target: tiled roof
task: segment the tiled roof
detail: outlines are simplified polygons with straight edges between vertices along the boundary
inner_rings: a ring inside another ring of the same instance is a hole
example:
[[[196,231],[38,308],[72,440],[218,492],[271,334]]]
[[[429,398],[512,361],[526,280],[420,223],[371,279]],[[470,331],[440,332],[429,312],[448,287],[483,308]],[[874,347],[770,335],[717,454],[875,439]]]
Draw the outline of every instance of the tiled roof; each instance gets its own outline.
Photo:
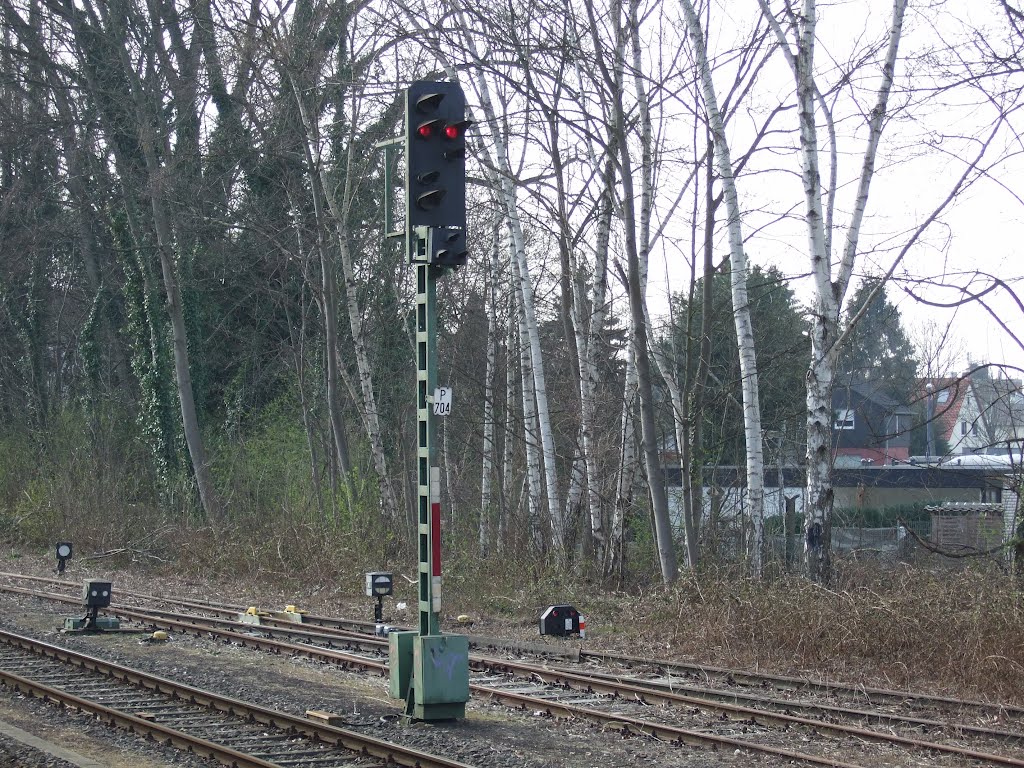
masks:
[[[966,502],[946,502],[941,504],[925,506],[925,511],[932,513],[949,514],[981,513],[1002,514],[1004,510],[1002,505],[998,503]]]
[[[959,416],[962,404],[969,388],[969,381],[961,377],[944,377],[942,378],[922,379],[918,381],[918,388],[915,394],[915,399],[927,403],[926,383],[931,383],[934,388],[934,394],[936,399],[935,408],[936,437],[952,444],[952,435]],[[949,395],[945,402],[939,402],[943,391],[948,391]]]
[[[859,382],[848,377],[840,377],[834,386],[834,390],[845,390],[856,393],[864,400],[874,403],[887,413],[907,413],[911,411],[905,404],[901,403],[886,393],[882,384],[878,382]]]

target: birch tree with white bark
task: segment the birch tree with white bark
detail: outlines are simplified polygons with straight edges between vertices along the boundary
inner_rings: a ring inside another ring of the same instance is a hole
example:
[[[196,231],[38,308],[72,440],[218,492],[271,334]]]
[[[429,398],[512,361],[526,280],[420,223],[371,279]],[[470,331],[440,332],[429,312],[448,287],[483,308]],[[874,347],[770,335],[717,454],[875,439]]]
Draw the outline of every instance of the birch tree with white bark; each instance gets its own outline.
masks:
[[[807,428],[805,528],[805,564],[808,576],[814,581],[828,581],[831,575],[832,449],[832,416],[831,397],[838,351],[840,313],[857,258],[859,236],[874,172],[877,152],[885,121],[902,32],[907,0],[895,0],[875,103],[868,117],[868,135],[863,154],[855,204],[837,266],[832,251],[833,219],[836,185],[836,140],[829,108],[818,85],[815,58],[817,47],[817,2],[805,0],[798,12],[789,4],[776,16],[766,0],[758,0],[762,11],[771,26],[793,77],[796,102],[809,262],[813,283],[811,314],[811,358],[807,373]],[[822,180],[821,143],[818,132],[821,118],[829,129],[826,142],[831,164],[827,186]]]
[[[362,152],[357,137],[351,134],[345,137],[344,154],[333,161],[342,167],[340,188],[329,180],[339,174],[330,174],[325,166],[319,129],[306,106],[306,97],[292,82],[297,107],[306,133],[305,144],[309,175],[314,197],[322,197],[327,203],[331,219],[318,221],[319,227],[333,229],[335,234],[333,245],[340,258],[345,299],[344,303],[354,350],[361,416],[370,446],[372,461],[379,480],[381,507],[390,520],[398,520],[399,510],[385,449],[374,384],[374,375],[367,352],[367,344],[362,317],[363,310],[359,299],[349,229],[352,218],[351,208],[358,164],[352,154]],[[356,102],[350,126],[360,125],[359,97],[340,99],[343,103]],[[334,275],[333,264],[329,270],[324,269],[326,274]],[[331,341],[337,345],[337,335],[329,335]],[[328,287],[332,296],[336,293],[333,286]],[[319,210],[321,218],[327,212]],[[328,354],[337,355],[332,349]]]
[[[730,266],[732,310],[740,364],[747,492],[744,499],[746,517],[750,521],[753,533],[749,551],[751,573],[756,578],[762,578],[764,563],[764,472],[761,412],[756,354],[747,287],[749,269],[743,233],[742,217],[732,155],[726,131],[726,124],[707,51],[705,31],[692,0],[680,0],[693,54],[717,171],[726,208]],[[756,42],[762,37],[756,28],[751,36],[751,47],[743,53],[752,62],[758,61]],[[763,135],[772,118],[771,114],[756,138],[750,152]],[[737,84],[744,81],[742,68]],[[705,279],[709,284],[710,276],[706,271]],[[761,67],[757,65],[753,67],[755,74]]]
[[[372,141],[359,130],[375,123],[362,119],[367,105],[359,87],[337,77],[338,70],[364,76],[377,54],[376,45],[389,42],[373,39],[372,32],[364,42],[365,48],[358,56],[349,49],[349,39],[366,36],[359,14],[342,17],[335,9],[323,8],[310,12],[310,24],[293,29],[281,18],[272,33],[282,78],[292,97],[302,131],[301,143],[318,236],[322,280],[320,285],[328,365],[328,395],[334,436],[341,469],[348,481],[347,442],[340,419],[338,379],[348,382],[351,398],[357,402],[379,488],[381,509],[388,520],[398,521],[400,513],[385,447],[365,329],[355,269],[353,226],[353,204],[361,184],[365,184],[365,161]],[[339,359],[340,341],[336,326],[339,301],[337,265],[340,261],[341,306],[347,318],[355,361],[356,380],[353,385]],[[327,36],[338,46],[306,46],[306,39]],[[346,126],[346,132],[340,135],[338,126]]]
[[[544,237],[558,246],[559,317],[579,398],[578,423],[565,506],[566,529],[574,534],[589,533],[590,542],[580,547],[610,571],[622,543],[612,544],[609,535],[608,506],[604,501],[609,484],[607,442],[600,439],[602,413],[597,401],[606,383],[599,363],[608,346],[604,343],[609,301],[608,270],[613,217],[618,205],[614,158],[618,137],[606,128],[608,110],[595,112],[589,93],[602,86],[593,83],[593,73],[584,73],[581,63],[591,51],[585,20],[547,8],[530,11],[530,23],[490,31],[492,48],[506,50],[515,67],[518,77],[510,78],[498,68],[494,74],[515,82],[519,100],[537,114],[542,131],[517,137],[532,153],[544,156],[539,165],[539,183],[522,184],[525,198],[536,207]],[[605,108],[609,102],[606,98],[598,100]]]
[[[831,395],[839,352],[863,314],[864,308],[840,329],[840,313],[858,265],[865,259],[864,229],[884,131],[896,115],[915,109],[915,119],[924,123],[934,110],[942,127],[936,133],[961,146],[946,155],[955,158],[961,172],[946,175],[951,179],[930,205],[934,206],[890,246],[875,293],[880,292],[924,234],[957,199],[963,189],[991,172],[1001,158],[982,164],[1007,115],[1007,95],[988,90],[958,50],[958,43],[947,43],[939,33],[914,60],[914,84],[903,87],[898,111],[891,102],[894,83],[901,65],[908,0],[893,0],[884,39],[848,68],[861,70],[875,84],[870,108],[857,112],[864,139],[839,134],[832,111],[836,93],[853,82],[845,71],[838,72],[838,82],[824,87],[816,58],[819,44],[818,5],[814,0],[804,0],[799,10],[787,3],[781,11],[773,12],[767,0],[758,0],[791,71],[799,135],[800,175],[804,190],[803,217],[806,225],[808,266],[813,288],[810,311],[812,352],[807,372],[807,432],[804,564],[809,579],[826,583],[832,576],[831,532],[832,490],[832,420]],[[994,120],[966,136],[947,134],[940,95],[980,89],[977,112],[995,111]],[[849,214],[841,230],[835,219],[840,153],[849,156],[854,145],[858,147],[859,162]],[[944,7],[937,3],[918,17],[928,21]],[[828,177],[824,178],[823,157],[827,157]],[[1016,97],[1011,97],[1010,111],[1016,110]]]

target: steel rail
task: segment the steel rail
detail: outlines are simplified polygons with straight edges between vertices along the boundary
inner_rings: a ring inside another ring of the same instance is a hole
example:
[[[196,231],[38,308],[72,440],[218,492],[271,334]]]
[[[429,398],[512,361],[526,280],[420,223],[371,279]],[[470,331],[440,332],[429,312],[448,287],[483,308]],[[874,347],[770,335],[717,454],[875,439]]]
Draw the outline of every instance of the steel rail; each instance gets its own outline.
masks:
[[[204,622],[212,625],[263,632],[270,636],[277,634],[297,638],[306,638],[330,644],[335,640],[341,640],[347,645],[363,650],[367,650],[388,652],[388,641],[382,638],[326,627],[311,628],[311,626],[261,615],[259,623],[249,623],[230,618],[210,617],[197,617],[179,613],[138,606],[128,607],[119,604],[111,610],[121,610],[142,611],[146,615],[185,623]]]
[[[554,670],[523,663],[472,656],[471,661],[477,670],[510,672],[521,676],[534,677],[556,684],[568,686],[578,690],[590,690],[628,698],[633,697],[653,702],[689,705],[737,719],[754,719],[752,715],[759,714],[762,721],[784,726],[793,724],[814,725],[814,721],[784,716],[774,716],[768,712],[744,708],[726,704],[710,704],[706,701],[671,693],[663,695],[652,689],[644,689],[621,682],[610,681],[604,684],[581,675],[561,670]],[[145,612],[112,605],[103,612],[142,621],[165,620],[178,627],[186,626],[205,636],[211,626],[228,626],[232,629],[251,628],[251,632],[260,632],[273,636],[276,632],[262,623],[249,625],[227,619],[187,617],[174,613],[146,608]],[[330,641],[331,637],[299,628],[294,623],[287,623],[277,631],[294,639]],[[24,589],[23,594],[42,596],[46,594]],[[373,640],[379,646],[387,647],[387,640]],[[842,730],[825,725],[824,729],[836,733]],[[57,596],[62,602],[73,598]],[[484,686],[481,690],[493,691],[490,687]]]
[[[0,641],[10,646],[132,684],[156,692],[176,697],[214,710],[346,749],[351,752],[366,755],[412,768],[472,768],[465,763],[391,743],[339,727],[316,723],[307,719],[228,697],[7,631],[0,629]],[[94,713],[106,720],[139,732],[148,733],[190,748],[200,748],[206,755],[220,759],[222,755],[228,758],[227,764],[256,768],[272,768],[275,764],[153,722],[28,679],[0,668],[0,679],[26,692],[30,691],[50,700],[62,702]]]
[[[944,729],[982,737],[1018,741],[1024,741],[1024,732],[1020,732],[972,726],[960,723],[953,724],[925,718],[801,701],[774,698],[727,690],[703,688],[686,684],[644,679],[599,672],[591,670],[584,673],[585,679],[617,682],[640,687],[646,690],[693,694],[703,700],[715,700],[733,704],[742,702],[802,711],[870,721],[881,724]],[[568,674],[578,674],[570,670],[552,668]],[[516,663],[499,660],[498,663]]]
[[[138,620],[144,610],[146,617],[160,617],[194,626],[200,621],[223,626],[262,632],[271,636],[277,634],[295,637],[307,637],[325,640],[330,644],[330,636],[345,641],[345,645],[354,646],[360,649],[388,652],[388,641],[367,633],[376,625],[372,622],[359,622],[304,614],[302,624],[261,613],[259,624],[250,624],[231,618],[198,617],[146,607],[140,608],[115,603],[100,612],[104,614]],[[128,591],[118,590],[119,595],[180,605],[220,616],[238,617],[245,609]],[[32,590],[26,588],[0,585],[0,592],[7,591],[72,604],[80,604],[80,598]],[[544,652],[547,648],[538,644],[503,643],[496,640],[469,635],[471,643],[487,645],[491,647]],[[27,579],[67,587],[67,582],[44,577],[26,577]],[[571,660],[579,660],[579,651],[572,653],[560,652],[554,655]],[[345,625],[364,625],[366,629],[359,631],[343,629]],[[14,575],[0,572],[0,577]]]
[[[818,756],[701,732],[617,714],[610,714],[587,708],[471,683],[470,690],[490,700],[498,700],[516,707],[558,713],[568,717],[579,717],[606,724],[611,723],[630,728],[637,732],[657,736],[688,745],[738,748],[829,768],[863,768],[859,766]],[[315,659],[318,653],[336,654],[330,650],[267,640],[265,645],[277,651],[300,652]],[[201,630],[195,625],[169,621],[165,619],[149,622],[159,626],[163,622],[173,625],[181,624],[195,634],[216,636],[221,634],[248,639],[245,635],[214,628]],[[0,587],[0,591],[14,589],[20,594],[47,597],[21,588]],[[145,616],[141,612],[129,611],[133,618]],[[55,595],[62,602],[71,598]],[[350,657],[357,663],[363,661],[355,657]],[[117,609],[113,612],[118,615],[122,609]]]
[[[140,610],[113,605],[100,612],[115,617],[134,620],[146,625],[168,629],[201,637],[209,636],[264,651],[279,653],[283,651],[291,654],[300,655],[346,667],[352,666],[374,670],[383,675],[387,674],[387,665],[382,662],[341,652],[333,649],[301,644],[286,643],[272,638],[259,637],[251,633],[222,628],[209,624],[204,624],[202,619],[185,620],[159,617]],[[0,585],[0,592],[9,592],[63,603],[80,604],[80,600],[69,596],[47,594],[24,588]],[[260,625],[248,625],[236,623],[237,627],[257,631],[261,629]]]
[[[940,709],[973,709],[998,716],[1024,717],[1024,707],[1015,705],[864,686],[858,686],[799,677],[692,663],[640,658],[612,652],[580,649],[567,654],[556,649],[538,648],[535,643],[529,650],[556,656],[567,656],[580,662],[589,659],[606,664],[617,663],[629,666],[654,668],[668,673],[724,680],[751,687],[769,685],[784,690],[801,690],[819,693],[865,698],[872,704],[872,698],[890,700],[902,705],[912,702],[922,706]],[[210,603],[129,592],[122,593],[142,598],[173,602],[200,610],[219,611],[224,614],[241,613],[244,609],[221,603]],[[367,634],[372,633],[374,623],[312,614],[305,614],[304,623],[335,627],[365,628]],[[73,587],[65,580],[0,571],[0,577],[14,578]],[[515,649],[520,644],[503,642],[498,639],[469,636],[474,644]],[[285,628],[287,623],[268,619],[267,622]]]
[[[465,633],[471,645],[554,657],[576,662],[581,660],[581,648],[566,649],[539,643],[530,643]],[[328,616],[304,612],[302,623],[337,633],[339,637],[351,638],[354,642],[365,637],[368,642],[379,642],[386,647],[387,641],[376,641],[374,634],[376,622]],[[242,613],[250,606],[235,605],[218,601],[201,601],[188,598],[172,597],[119,589],[118,595],[144,600],[149,600],[173,604],[230,618]],[[64,579],[26,575],[0,571],[0,577],[14,578],[50,584],[67,588],[78,587]],[[295,627],[296,623],[263,614],[261,624],[285,628]],[[393,626],[392,629],[409,629],[401,626]]]
[[[723,746],[785,758],[789,760],[834,768],[860,768],[864,767],[821,756],[787,750],[782,748],[759,744],[729,737],[710,734],[619,714],[609,714],[578,705],[537,698],[531,695],[499,690],[471,683],[469,688],[484,696],[498,699],[521,708],[578,718],[605,724],[611,723],[623,725],[631,732],[642,735],[648,735],[692,746],[719,748]]]
[[[783,727],[800,726],[841,738],[853,737],[878,743],[893,744],[914,749],[986,761],[1018,768],[1024,768],[1024,760],[1008,757],[857,727],[720,702],[712,702],[706,699],[643,687],[613,680],[600,680],[583,674],[523,665],[490,658],[486,663],[489,669],[506,668],[510,671],[529,672],[539,679],[549,683],[565,685],[576,690],[607,694],[628,699],[635,699],[649,704],[658,703],[690,707],[727,716],[731,719],[763,724],[769,723]],[[1024,734],[1016,737],[1024,740]]]
[[[355,642],[363,641],[370,645],[387,647],[387,640],[381,640],[373,635],[376,622],[364,622],[356,620],[336,619],[303,613],[303,622],[324,629]],[[120,589],[116,591],[119,596],[168,603],[225,617],[225,621],[230,621],[247,610],[248,606],[244,607],[225,603],[201,601],[185,598],[171,597]],[[66,580],[4,572],[0,572],[0,577],[15,578],[67,588],[77,587]],[[278,618],[261,611],[260,618],[260,626],[277,626],[294,630],[302,625],[295,622]],[[164,614],[170,617],[182,616],[174,612],[165,612],[150,608],[145,609],[155,614]],[[49,593],[29,592],[24,593],[42,596]],[[343,629],[346,625],[354,629]],[[6,588],[0,586],[0,591]]]
[[[234,750],[229,747],[217,744],[112,708],[0,669],[0,682],[18,692],[77,709],[92,714],[102,722],[126,729],[137,734],[151,737],[185,751],[191,751],[203,757],[207,757],[238,768],[280,768],[275,764]]]
[[[512,672],[580,690],[592,691],[650,702],[658,701],[724,715],[732,719],[774,724],[784,727],[796,725],[842,737],[854,737],[878,742],[895,744],[911,749],[950,755],[1020,768],[1024,768],[1023,760],[851,726],[775,713],[736,705],[625,682],[610,676],[592,676],[496,659],[473,656],[474,666],[485,665],[485,669]],[[311,653],[308,646],[269,640],[262,642],[251,636],[212,628],[195,621],[161,619],[172,627],[185,627],[189,631],[202,636],[222,633],[254,647],[277,651],[302,652],[315,658],[322,653],[334,655],[338,652],[320,648]],[[471,684],[470,688],[483,695],[502,698],[519,706],[525,701],[542,710],[554,708],[572,716],[580,716],[581,708],[554,702],[549,699],[499,690],[486,685]],[[965,726],[954,726],[936,721],[889,716],[879,713],[855,713],[859,716],[899,719],[906,724],[954,729],[986,736],[1021,738],[1020,734]],[[644,724],[661,729],[674,727],[622,716],[597,713],[597,719]],[[154,615],[119,607],[110,609],[116,615],[129,615],[137,620],[156,624]],[[682,733],[703,743],[723,738],[677,728],[676,739]],[[384,671],[384,666],[373,663],[368,659],[340,654],[350,663]],[[0,587],[39,597],[71,601],[71,599],[23,589]],[[282,631],[306,637],[313,634],[293,627]],[[745,749],[760,750],[762,746],[737,739]],[[253,631],[267,631],[262,625],[252,625]],[[792,706],[794,702],[778,701],[780,706]]]
[[[603,681],[583,675],[502,660],[488,659],[489,668],[515,671],[579,690],[595,691],[622,697],[648,701],[655,700],[719,713],[734,719],[788,726],[797,725],[843,738],[856,738],[918,750],[951,755],[1019,768],[1024,768],[1024,760],[854,727],[710,701],[612,681]],[[720,744],[794,758],[797,754],[747,741],[716,736],[617,714],[610,714],[573,705],[558,703],[546,698],[515,693],[472,682],[470,689],[480,695],[500,699],[518,706],[528,706],[544,711],[558,711],[570,716],[585,716],[595,720],[641,726],[649,732],[691,744]],[[258,638],[193,622],[188,623],[153,617],[140,611],[117,608],[112,610],[117,615],[127,614],[134,618],[156,624],[165,622],[170,626],[184,626],[189,631],[202,636],[223,634],[253,647],[302,654],[316,659],[325,654],[332,660],[339,654],[333,650]],[[382,670],[384,665],[365,659],[341,654],[348,662]],[[804,755],[800,759],[820,765],[838,764],[813,755]],[[45,597],[45,593],[13,588],[21,593]],[[71,600],[62,596],[52,596],[63,600]],[[252,625],[253,630],[261,629],[259,625]]]
[[[879,733],[875,731],[783,714],[742,705],[740,701],[767,706],[891,725],[931,728],[988,738],[1017,741],[1024,740],[1024,734],[1005,730],[942,722],[937,720],[828,705],[774,699],[729,691],[720,691],[683,685],[669,689],[667,684],[619,677],[595,672],[580,673],[508,660],[502,660],[473,655],[470,660],[478,668],[507,671],[519,675],[531,676],[579,690],[593,690],[614,695],[695,707],[736,719],[754,719],[783,726],[802,725],[842,736],[848,734],[876,741],[889,742],[902,738],[905,745],[925,749],[933,748],[936,743]],[[350,642],[382,650],[388,641],[367,637],[350,638],[351,633],[330,627],[321,627],[332,633],[327,636],[301,628],[292,622],[273,622],[276,631],[263,623],[251,627],[256,631],[330,643],[334,633]],[[148,614],[130,613],[133,618],[156,616],[180,622],[199,629],[205,635],[206,626],[203,622],[242,628],[250,625],[229,620],[188,617],[174,613],[147,609]],[[953,754],[963,755],[962,748],[951,747]],[[28,591],[41,596],[47,594]]]
[[[663,671],[732,681],[749,686],[762,686],[767,683],[784,690],[805,690],[814,692],[855,696],[884,698],[904,704],[911,701],[921,705],[939,708],[967,708],[998,715],[1024,716],[1024,707],[973,700],[863,686],[853,686],[839,683],[768,673],[755,673],[743,670],[692,663],[645,659],[611,652],[582,650],[581,655],[582,660],[591,659],[606,664],[612,662],[634,667],[649,667]]]

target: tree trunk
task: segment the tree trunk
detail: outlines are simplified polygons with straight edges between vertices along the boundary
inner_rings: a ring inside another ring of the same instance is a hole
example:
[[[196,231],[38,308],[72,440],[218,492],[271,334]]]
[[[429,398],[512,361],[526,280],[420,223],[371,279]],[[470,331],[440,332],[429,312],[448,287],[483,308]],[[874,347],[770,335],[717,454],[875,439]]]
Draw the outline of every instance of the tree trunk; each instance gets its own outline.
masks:
[[[157,241],[157,247],[163,278],[171,327],[175,376],[184,434],[202,506],[207,518],[216,521],[222,520],[225,515],[211,478],[201,435],[194,401],[182,303],[176,273],[172,231],[164,208],[163,193],[163,181],[165,169],[159,167],[150,128],[144,117],[140,121],[140,139],[145,156],[150,183],[149,192]]]
[[[532,371],[533,359],[529,351],[529,333],[525,310],[523,306],[523,282],[520,272],[520,263],[515,254],[516,246],[510,240],[509,252],[511,259],[511,272],[513,276],[516,312],[519,331],[518,346],[520,353],[519,367],[521,378],[521,392],[523,407],[523,431],[527,471],[527,526],[532,544],[537,551],[544,552],[546,539],[541,524],[541,499],[542,489],[540,459],[537,436],[539,428],[534,386],[536,381]]]
[[[497,317],[498,313],[496,284],[499,274],[500,225],[496,224],[493,230],[486,270],[486,312],[488,319],[486,342],[486,362],[484,388],[481,495],[478,541],[478,551],[481,558],[488,556],[492,533],[491,527],[492,509],[492,485],[496,450],[495,434],[494,380],[496,364],[497,338]]]
[[[601,191],[598,201],[592,289],[588,300],[582,274],[577,273],[573,286],[576,294],[574,304],[577,353],[579,357],[581,425],[581,441],[586,464],[590,537],[593,543],[594,558],[606,575],[611,574],[622,551],[622,524],[619,520],[617,544],[613,544],[610,521],[606,519],[601,467],[598,455],[595,431],[597,416],[597,390],[600,379],[598,366],[607,313],[608,261],[612,222],[616,207],[615,172],[615,135],[610,135],[604,157],[598,157],[592,141],[585,144],[592,167],[602,169]],[[586,128],[597,136],[601,130],[587,105],[587,95],[585,90],[579,94]],[[578,82],[585,82],[582,59],[578,57],[573,63]],[[589,318],[584,317],[583,308],[589,308]],[[622,472],[615,472],[616,483]],[[613,510],[619,506],[613,501]]]
[[[837,276],[833,281],[831,258],[831,217],[823,212],[815,104],[822,102],[814,77],[816,0],[805,0],[799,18],[795,54],[790,48],[784,31],[770,11],[766,0],[758,1],[794,74],[800,135],[801,172],[804,188],[810,262],[814,291],[812,300],[811,357],[807,374],[807,496],[804,549],[806,575],[815,582],[828,582],[831,577],[831,516],[834,498],[831,475],[832,459],[832,419],[831,396],[839,345],[839,314],[854,268],[861,225],[874,172],[874,164],[887,110],[907,0],[894,0],[892,21],[877,99],[868,119],[869,134],[864,154],[856,199]],[[833,188],[829,197],[830,213],[835,192]],[[834,145],[834,133],[829,133]]]
[[[621,571],[624,565],[625,545],[625,519],[633,504],[633,496],[640,474],[636,451],[636,407],[637,389],[635,359],[631,352],[627,355],[619,434],[619,450],[615,499],[612,515],[611,528],[605,570],[606,576]]]
[[[139,145],[142,151],[149,183],[147,192],[150,201],[172,335],[172,345],[176,385],[182,420],[183,430],[202,507],[208,519],[219,521],[223,519],[224,511],[212,481],[202,439],[195,405],[182,301],[177,272],[174,230],[167,210],[166,187],[172,170],[160,164],[159,154],[167,155],[166,147],[167,139],[156,135],[158,122],[151,111],[159,109],[159,105],[147,105],[141,84],[136,79],[132,82],[132,94],[136,110]],[[126,77],[135,79],[135,72],[127,60],[127,53],[122,51],[122,62]]]
[[[515,290],[509,289],[504,303],[507,308],[507,330],[505,342],[505,391],[502,432],[502,453],[499,502],[499,517],[497,523],[497,550],[505,551],[511,516],[513,508],[509,501],[514,483],[513,462],[513,407],[519,387],[516,377],[516,366],[514,362],[517,333]]]
[[[359,386],[362,402],[362,417],[369,441],[374,469],[380,481],[381,505],[386,518],[397,523],[399,519],[399,508],[385,452],[370,362],[367,354],[352,261],[341,220],[337,219],[339,212],[334,211],[337,223],[337,233],[344,275],[350,331],[352,337],[359,379]]]
[[[705,195],[705,223],[704,227],[701,316],[701,326],[698,363],[690,389],[692,393],[687,416],[693,425],[691,434],[690,453],[683,465],[687,493],[685,514],[688,557],[694,569],[699,557],[698,542],[704,507],[704,413],[712,350],[714,265],[713,260],[714,232],[716,213],[720,199],[713,195],[713,141],[709,139],[707,157]]]
[[[764,523],[763,515],[764,481],[763,450],[758,380],[754,339],[747,293],[748,266],[743,241],[741,217],[730,152],[705,47],[703,30],[691,0],[681,1],[697,63],[711,133],[713,138],[719,176],[722,183],[728,218],[731,270],[731,284],[734,320],[739,351],[746,454],[747,509],[752,528],[750,559],[752,576],[761,578],[763,573]]]
[[[656,541],[663,582],[667,587],[676,580],[678,573],[665,481],[661,461],[655,413],[646,306],[646,264],[642,258],[646,253],[646,244],[639,240],[642,235],[642,217],[636,216],[632,160],[627,138],[626,120],[621,99],[615,99],[612,106],[614,130],[618,138],[618,159],[621,172],[623,219],[628,268],[627,273],[627,290],[630,308],[632,353],[636,369],[637,390],[640,400],[641,437]],[[625,65],[624,55],[625,37],[620,31],[614,56],[615,76],[606,78],[609,84],[622,81],[621,72]]]
[[[559,495],[556,456],[548,402],[542,352],[534,307],[534,292],[526,256],[525,243],[516,198],[516,189],[512,181],[514,175],[509,161],[506,143],[500,129],[501,122],[498,118],[492,104],[488,85],[482,69],[477,67],[474,72],[481,104],[494,148],[494,156],[488,159],[498,167],[496,186],[508,221],[512,239],[513,258],[517,267],[513,277],[519,284],[518,292],[521,303],[525,335],[522,341],[528,345],[539,435],[544,461],[544,478],[553,550],[558,558],[564,557],[565,532]],[[468,37],[467,42],[476,60],[480,60],[472,40]]]
[[[580,439],[586,467],[588,508],[590,519],[590,534],[594,543],[596,563],[607,563],[608,536],[605,525],[602,500],[601,474],[594,431],[597,414],[598,355],[606,318],[608,253],[613,206],[614,165],[610,159],[605,164],[603,191],[599,201],[593,284],[589,302],[584,295],[583,280],[574,280],[574,288],[578,294],[574,307],[575,315],[574,324],[577,335],[577,349],[579,357],[581,418]],[[590,308],[589,322],[585,323],[581,316],[584,305]]]
[[[310,474],[317,505],[317,511],[320,518],[324,516],[323,496],[319,465],[320,461],[312,410],[307,392],[306,377],[307,370],[306,345],[308,330],[308,308],[307,287],[304,282],[297,305],[300,316],[297,333],[294,329],[294,324],[289,317],[288,327],[291,337],[292,355],[303,425],[310,462]],[[300,258],[305,262],[306,258],[300,236],[299,245]]]
[[[302,142],[305,159],[310,175],[311,191],[317,235],[317,249],[320,259],[321,280],[319,293],[324,326],[327,388],[327,407],[338,469],[351,493],[353,490],[348,440],[342,413],[339,387],[340,367],[338,356],[339,343],[337,324],[337,302],[335,265],[325,235],[327,228],[320,189],[315,176],[318,166],[309,144],[311,138],[307,135]],[[309,129],[301,94],[293,80],[291,84],[304,126]]]

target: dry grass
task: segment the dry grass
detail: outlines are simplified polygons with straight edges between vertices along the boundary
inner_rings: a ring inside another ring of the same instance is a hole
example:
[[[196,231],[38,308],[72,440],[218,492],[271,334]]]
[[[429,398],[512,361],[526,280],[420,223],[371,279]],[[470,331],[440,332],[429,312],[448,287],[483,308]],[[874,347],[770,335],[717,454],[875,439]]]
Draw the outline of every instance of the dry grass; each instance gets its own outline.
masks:
[[[616,649],[632,655],[685,658],[719,666],[733,666],[836,679],[880,687],[922,690],[1024,703],[1024,599],[1017,583],[998,569],[981,566],[953,570],[927,565],[843,563],[831,588],[820,587],[796,575],[756,582],[725,570],[684,577],[671,591],[655,588],[614,593],[584,581],[529,572],[529,568],[511,567],[504,571],[492,563],[485,573],[486,590],[475,589],[471,577],[458,580],[452,600],[483,615],[502,617],[511,630],[535,634],[537,611],[543,606],[562,601],[571,602],[587,615],[589,645]]]
[[[710,576],[689,580],[671,593],[640,603],[632,620],[618,623],[620,631],[635,633],[638,645],[648,636],[675,653],[718,664],[800,672],[817,677],[832,677],[887,687],[944,691],[952,695],[1024,701],[1024,616],[1020,593],[1005,575],[991,571],[938,571],[906,567],[888,568],[875,564],[854,566],[842,571],[830,590],[795,576],[760,584],[744,579]]]

